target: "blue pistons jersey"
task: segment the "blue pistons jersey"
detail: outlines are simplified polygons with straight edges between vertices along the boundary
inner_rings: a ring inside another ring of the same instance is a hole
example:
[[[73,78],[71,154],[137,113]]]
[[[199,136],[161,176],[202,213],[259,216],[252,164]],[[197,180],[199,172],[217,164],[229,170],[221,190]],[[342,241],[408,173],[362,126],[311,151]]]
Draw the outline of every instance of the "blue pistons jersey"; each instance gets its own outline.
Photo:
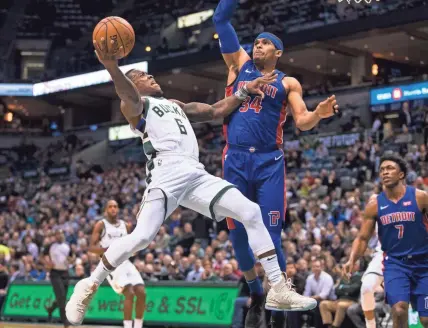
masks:
[[[387,256],[398,257],[428,255],[428,220],[426,214],[422,213],[418,207],[416,199],[416,188],[407,185],[405,194],[401,200],[396,204],[387,198],[384,192],[378,195],[377,199],[378,203],[378,230],[383,250]]]
[[[286,119],[287,93],[282,83],[283,79],[286,75],[282,72],[275,70],[278,75],[277,80],[273,83],[263,86],[262,90],[265,94],[264,99],[257,95],[252,95],[248,96],[239,108],[224,121],[224,135],[228,144],[261,148],[278,146],[283,144],[283,126]],[[255,66],[253,61],[249,60],[243,65],[235,82],[226,89],[226,96],[230,96],[246,83],[254,80],[259,77],[263,76],[259,70]]]
[[[377,197],[378,205],[378,231],[384,253],[384,259],[383,263],[384,267],[384,281],[386,300],[389,305],[393,306],[399,302],[411,303],[413,309],[417,311],[420,317],[428,317],[428,221],[427,217],[418,207],[416,199],[416,188],[407,185],[405,195],[396,203],[389,200],[383,192]]]
[[[226,144],[223,154],[223,178],[237,187],[243,195],[260,206],[264,224],[269,232],[275,247],[281,271],[286,271],[286,263],[282,248],[281,233],[284,221],[286,204],[285,167],[284,154],[282,149],[283,139],[283,126],[286,119],[287,93],[282,83],[285,74],[277,70],[278,77],[274,82],[261,88],[265,95],[263,99],[258,95],[250,95],[244,101],[230,116],[225,119],[223,129]],[[244,226],[232,218],[227,218],[227,225],[230,231],[230,236],[241,271],[247,271],[254,267],[255,261]],[[262,76],[252,60],[248,60],[242,67],[234,83],[226,88],[226,96],[230,96],[245,84]]]

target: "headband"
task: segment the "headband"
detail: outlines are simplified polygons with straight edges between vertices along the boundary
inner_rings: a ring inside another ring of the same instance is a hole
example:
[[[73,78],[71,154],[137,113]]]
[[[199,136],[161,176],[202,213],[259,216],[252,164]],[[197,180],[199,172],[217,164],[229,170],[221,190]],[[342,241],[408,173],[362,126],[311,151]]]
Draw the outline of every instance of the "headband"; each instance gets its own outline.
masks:
[[[262,32],[257,36],[256,40],[262,38],[270,40],[273,44],[277,50],[281,50],[282,51],[284,50],[283,43],[277,36],[271,33],[267,32]]]

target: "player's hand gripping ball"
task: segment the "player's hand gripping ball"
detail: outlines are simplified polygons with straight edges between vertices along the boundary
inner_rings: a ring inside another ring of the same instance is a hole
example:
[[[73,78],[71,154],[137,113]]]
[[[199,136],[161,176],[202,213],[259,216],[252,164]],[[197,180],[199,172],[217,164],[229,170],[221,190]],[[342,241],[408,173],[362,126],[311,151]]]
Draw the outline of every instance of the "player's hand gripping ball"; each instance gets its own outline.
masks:
[[[99,57],[103,56],[103,59],[113,59],[117,60],[126,57],[132,50],[135,44],[135,33],[131,25],[124,19],[119,17],[111,16],[103,19],[97,24],[93,32],[93,43]]]

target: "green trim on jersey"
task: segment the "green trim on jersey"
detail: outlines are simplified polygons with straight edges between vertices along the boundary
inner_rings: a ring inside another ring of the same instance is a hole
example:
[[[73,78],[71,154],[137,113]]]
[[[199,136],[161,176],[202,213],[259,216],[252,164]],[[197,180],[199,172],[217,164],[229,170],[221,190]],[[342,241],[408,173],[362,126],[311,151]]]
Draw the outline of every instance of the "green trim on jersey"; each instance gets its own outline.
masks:
[[[154,155],[156,153],[156,149],[153,146],[150,140],[149,140],[143,143],[143,149],[147,157]]]
[[[143,114],[143,118],[146,119],[148,112],[148,111],[150,107],[150,99],[149,101],[148,97],[144,97]]]

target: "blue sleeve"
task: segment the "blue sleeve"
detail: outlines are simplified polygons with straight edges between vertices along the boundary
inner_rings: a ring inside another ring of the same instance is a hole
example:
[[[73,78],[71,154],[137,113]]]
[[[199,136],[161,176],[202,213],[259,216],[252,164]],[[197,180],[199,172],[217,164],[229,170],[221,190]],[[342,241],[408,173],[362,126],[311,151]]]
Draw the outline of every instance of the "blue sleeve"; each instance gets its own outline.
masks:
[[[216,29],[217,34],[219,35],[220,45],[221,52],[226,54],[229,53],[233,53],[237,52],[240,48],[239,40],[237,35],[233,27],[230,22],[238,3],[238,0],[221,0],[216,9],[213,17],[213,21]]]

